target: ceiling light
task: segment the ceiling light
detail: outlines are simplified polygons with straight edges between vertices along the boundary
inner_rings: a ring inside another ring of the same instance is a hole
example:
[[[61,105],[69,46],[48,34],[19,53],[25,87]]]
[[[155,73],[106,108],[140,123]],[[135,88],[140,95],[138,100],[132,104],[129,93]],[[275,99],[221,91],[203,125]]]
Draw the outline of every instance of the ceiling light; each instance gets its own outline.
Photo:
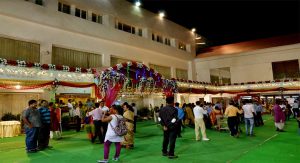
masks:
[[[140,1],[136,1],[135,4],[136,7],[140,7],[141,6],[141,2]]]
[[[195,43],[201,45],[205,45],[207,43],[204,42],[200,42],[202,43]]]
[[[165,17],[165,13],[161,11],[160,13],[159,11],[159,17],[161,18]]]

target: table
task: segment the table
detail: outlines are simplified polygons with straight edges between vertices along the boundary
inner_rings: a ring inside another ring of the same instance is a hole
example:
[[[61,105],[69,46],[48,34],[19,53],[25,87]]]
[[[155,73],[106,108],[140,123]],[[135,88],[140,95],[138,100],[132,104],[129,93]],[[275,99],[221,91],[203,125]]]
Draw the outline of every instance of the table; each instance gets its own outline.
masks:
[[[0,136],[1,138],[6,137],[12,137],[17,136],[21,134],[21,123],[18,121],[4,121],[0,122]]]

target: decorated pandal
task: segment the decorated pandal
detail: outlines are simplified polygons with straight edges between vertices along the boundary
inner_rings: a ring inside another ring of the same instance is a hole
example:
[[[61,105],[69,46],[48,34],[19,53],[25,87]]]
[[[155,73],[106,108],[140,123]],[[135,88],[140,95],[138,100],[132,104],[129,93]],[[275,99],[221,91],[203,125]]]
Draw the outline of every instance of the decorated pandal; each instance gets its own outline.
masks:
[[[12,61],[0,58],[0,89],[19,89],[54,88],[59,86],[76,87],[82,88],[87,87],[91,87],[95,88],[95,96],[99,98],[106,98],[108,101],[113,100],[120,94],[142,94],[163,93],[167,96],[173,95],[173,93],[209,94],[227,93],[231,94],[248,93],[273,92],[296,91],[300,91],[300,83],[299,79],[258,82],[237,83],[226,85],[214,85],[209,83],[178,79],[165,79],[161,74],[141,63],[137,62],[127,62],[118,64],[114,66],[98,72],[94,69],[74,68],[66,66],[53,65],[51,64],[27,63],[24,61]],[[112,98],[109,100],[108,97]]]

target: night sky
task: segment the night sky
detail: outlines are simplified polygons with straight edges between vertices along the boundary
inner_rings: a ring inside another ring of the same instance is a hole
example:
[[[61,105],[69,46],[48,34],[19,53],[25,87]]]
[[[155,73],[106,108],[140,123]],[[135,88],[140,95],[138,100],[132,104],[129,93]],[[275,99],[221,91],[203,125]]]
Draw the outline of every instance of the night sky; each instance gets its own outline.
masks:
[[[195,32],[206,38],[207,46],[214,46],[252,40],[296,33],[300,33],[300,1],[293,0],[251,0],[253,1],[237,0],[232,1],[224,0],[148,0],[140,0],[142,4],[142,8],[149,10],[157,14],[159,10],[164,10],[166,14],[166,18],[189,29],[194,27],[198,30]],[[132,2],[135,0],[127,0]]]

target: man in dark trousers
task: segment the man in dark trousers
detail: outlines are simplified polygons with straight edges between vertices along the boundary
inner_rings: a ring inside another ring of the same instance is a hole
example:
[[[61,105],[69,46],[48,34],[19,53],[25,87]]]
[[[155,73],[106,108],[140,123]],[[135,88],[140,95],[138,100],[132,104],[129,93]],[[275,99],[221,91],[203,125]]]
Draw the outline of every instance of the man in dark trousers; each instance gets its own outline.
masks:
[[[175,146],[177,134],[178,113],[177,109],[174,106],[174,97],[167,97],[166,100],[167,106],[166,106],[161,109],[160,110],[158,119],[163,128],[164,134],[163,142],[162,146],[162,154],[163,156],[167,156],[171,159],[178,158],[174,153]],[[168,146],[169,144],[169,151],[167,151]]]
[[[38,140],[38,150],[44,150],[46,148],[52,148],[52,146],[49,146],[50,130],[51,116],[50,111],[48,107],[48,101],[44,100],[41,101],[41,106],[38,110],[40,114],[41,118],[42,125],[41,126],[39,131]]]

